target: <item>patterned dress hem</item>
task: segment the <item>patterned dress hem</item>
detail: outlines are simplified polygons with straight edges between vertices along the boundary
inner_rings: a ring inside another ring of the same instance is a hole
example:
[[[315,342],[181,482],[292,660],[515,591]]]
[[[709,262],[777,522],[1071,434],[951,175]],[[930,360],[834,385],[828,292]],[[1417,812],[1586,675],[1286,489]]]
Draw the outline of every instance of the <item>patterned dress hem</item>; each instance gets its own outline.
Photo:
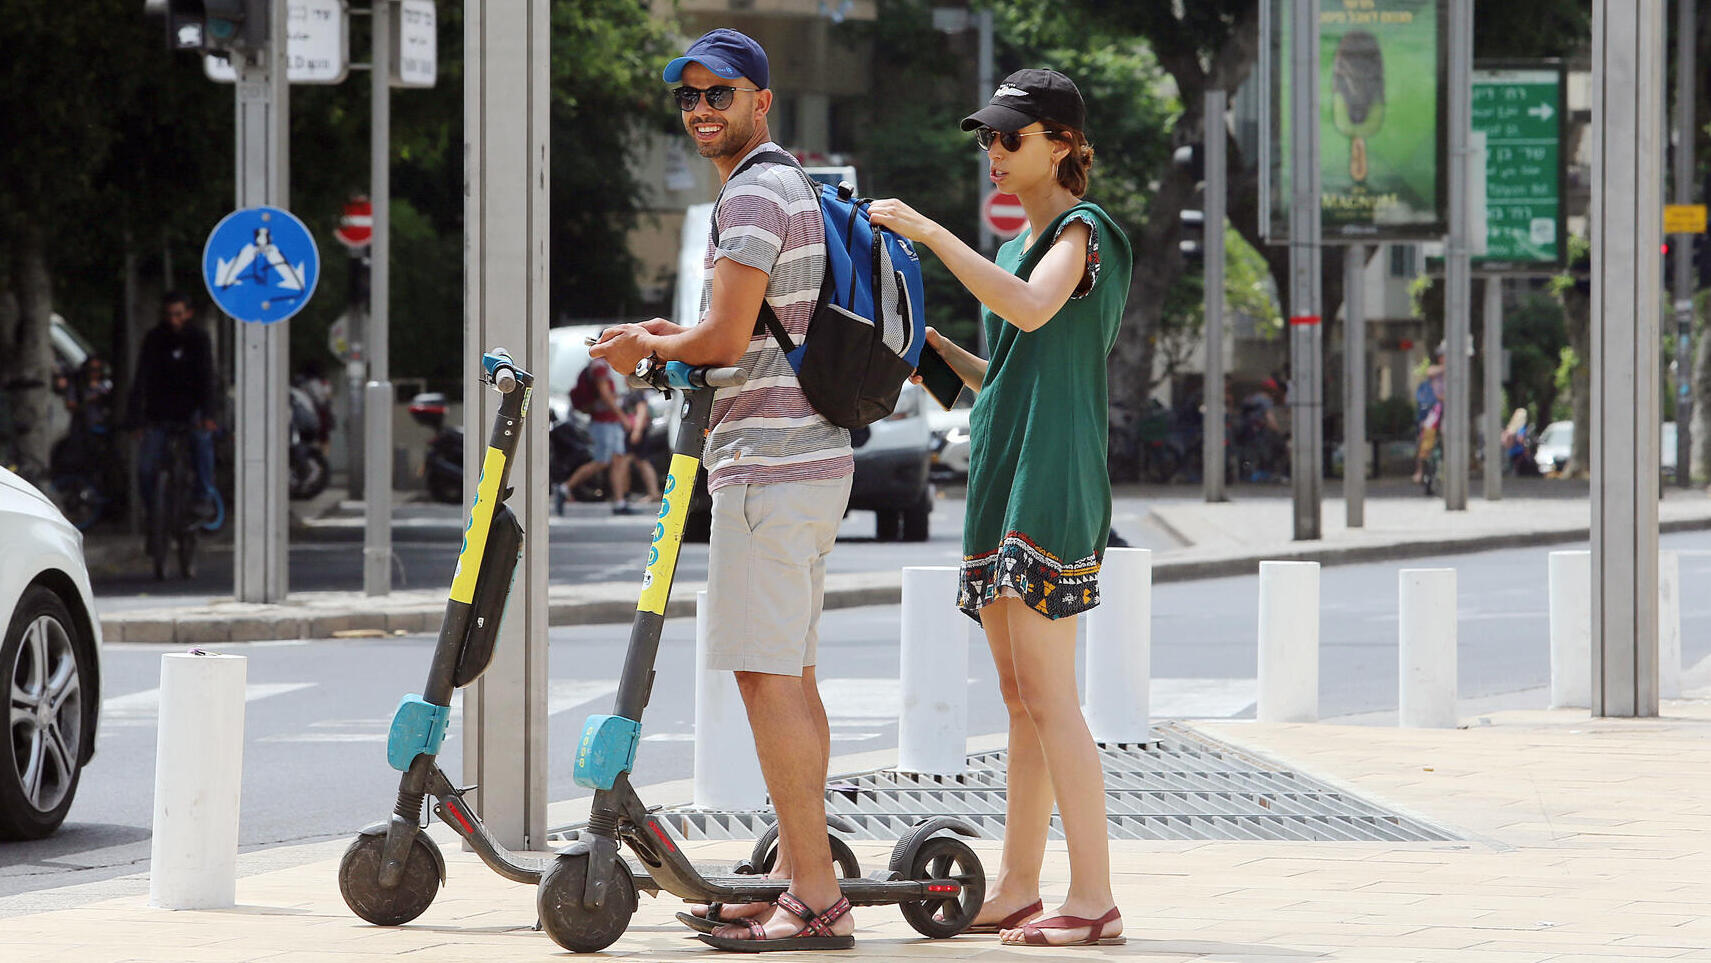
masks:
[[[1098,573],[1100,569],[1100,558],[1095,554],[1066,565],[1021,532],[1011,531],[994,551],[965,556],[961,563],[957,607],[975,621],[980,622],[979,610],[994,601],[1005,587],[1013,590],[1029,607],[1053,620],[1075,616],[1099,605]]]

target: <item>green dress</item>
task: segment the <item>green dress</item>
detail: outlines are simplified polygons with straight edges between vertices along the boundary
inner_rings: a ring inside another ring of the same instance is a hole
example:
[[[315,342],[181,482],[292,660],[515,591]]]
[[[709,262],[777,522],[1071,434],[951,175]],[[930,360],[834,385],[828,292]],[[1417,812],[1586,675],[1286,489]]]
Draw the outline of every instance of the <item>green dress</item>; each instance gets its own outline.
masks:
[[[1099,206],[1083,201],[1056,217],[1040,235],[1044,240],[1024,250],[1019,237],[1003,245],[996,263],[1025,280],[1068,223],[1079,220],[1091,227],[1086,272],[1075,294],[1046,325],[1026,333],[983,308],[982,317],[991,357],[970,417],[971,451],[958,607],[978,621],[980,609],[1009,587],[1030,607],[1053,619],[1079,614],[1099,604],[1097,577],[1110,526],[1111,496],[1107,464],[1108,410],[1106,358],[1113,347],[1124,310],[1132,266],[1131,249],[1124,231]]]

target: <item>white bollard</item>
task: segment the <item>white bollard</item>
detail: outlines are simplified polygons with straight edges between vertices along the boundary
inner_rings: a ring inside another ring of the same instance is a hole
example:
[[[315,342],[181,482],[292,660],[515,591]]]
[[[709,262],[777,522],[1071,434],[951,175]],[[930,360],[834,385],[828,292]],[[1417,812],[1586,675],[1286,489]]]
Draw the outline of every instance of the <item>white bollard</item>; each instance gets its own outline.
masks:
[[[1086,616],[1087,643],[1085,696],[1087,721],[1095,742],[1110,744],[1138,744],[1150,742],[1150,635],[1152,562],[1150,549],[1112,548],[1106,550],[1099,578],[1100,602]]]
[[[940,775],[960,775],[966,768],[967,725],[968,633],[970,621],[955,605],[958,586],[957,567],[904,567],[902,571],[900,661],[899,771]]]
[[[1320,587],[1320,567],[1318,562],[1261,561],[1259,575],[1258,686],[1257,718],[1259,722],[1312,722],[1318,719]]]
[[[1550,708],[1589,707],[1591,687],[1591,559],[1588,550],[1551,551],[1548,563],[1550,654]]]
[[[1658,645],[1659,697],[1665,699],[1680,699],[1682,692],[1682,657],[1680,556],[1676,551],[1662,551],[1660,555],[1659,578],[1659,641]]]
[[[246,659],[240,656],[176,653],[162,656],[160,686],[149,892],[149,905],[166,909],[213,909],[234,907],[240,810],[245,709]]]
[[[1452,569],[1406,569],[1399,571],[1399,725],[1403,727],[1454,728],[1457,724],[1457,614],[1456,571]]]
[[[766,808],[766,788],[745,706],[731,670],[708,670],[708,614],[707,591],[697,592],[696,619],[696,686],[693,779],[693,803],[697,808],[728,811],[752,811]]]

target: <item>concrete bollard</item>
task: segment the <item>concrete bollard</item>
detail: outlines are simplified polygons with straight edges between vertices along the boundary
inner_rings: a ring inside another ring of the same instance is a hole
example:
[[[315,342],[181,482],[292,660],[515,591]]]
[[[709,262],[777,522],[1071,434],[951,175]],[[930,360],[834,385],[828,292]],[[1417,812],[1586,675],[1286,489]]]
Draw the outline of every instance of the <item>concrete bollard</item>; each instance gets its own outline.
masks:
[[[1399,725],[1403,727],[1454,728],[1457,724],[1457,616],[1456,571],[1452,569],[1406,569],[1399,571]]]
[[[732,671],[708,669],[707,591],[699,591],[696,602],[696,645],[695,732],[693,774],[693,803],[697,808],[730,811],[749,811],[766,809],[766,788],[745,707]]]
[[[149,905],[166,909],[212,909],[234,907],[241,793],[247,659],[240,656],[175,652],[162,657],[161,668],[149,892]]]
[[[1659,697],[1665,699],[1680,699],[1682,692],[1682,653],[1680,556],[1676,551],[1661,551],[1659,562],[1659,641],[1658,645],[1659,675]]]
[[[1589,707],[1591,686],[1591,560],[1588,550],[1551,551],[1548,563],[1550,658],[1550,708]]]
[[[954,567],[902,567],[900,663],[899,771],[939,775],[960,775],[966,769],[969,619],[955,607],[959,570]]]
[[[1259,575],[1258,685],[1257,721],[1263,722],[1312,722],[1318,719],[1320,584],[1320,565],[1315,562],[1261,561]]]
[[[1100,603],[1086,615],[1087,644],[1085,697],[1087,722],[1096,742],[1110,744],[1138,744],[1151,742],[1149,694],[1150,684],[1150,634],[1152,565],[1150,549],[1114,548],[1106,550],[1100,574]]]

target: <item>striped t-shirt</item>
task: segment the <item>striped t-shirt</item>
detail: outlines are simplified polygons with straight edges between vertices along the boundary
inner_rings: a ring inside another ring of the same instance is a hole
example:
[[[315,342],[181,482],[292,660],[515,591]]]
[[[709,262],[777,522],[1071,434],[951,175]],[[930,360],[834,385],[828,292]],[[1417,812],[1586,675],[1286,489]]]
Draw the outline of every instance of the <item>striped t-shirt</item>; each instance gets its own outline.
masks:
[[[743,387],[716,391],[704,461],[708,467],[710,490],[729,485],[843,478],[854,470],[848,431],[829,422],[810,406],[779,344],[761,327],[752,335],[740,363],[749,376]],[[764,298],[796,344],[805,336],[822,281],[826,255],[820,203],[800,171],[763,161],[733,176],[726,184],[714,212],[718,241],[716,249],[710,232],[699,316],[707,317],[715,262],[722,256],[770,275]],[[770,142],[757,147],[754,152],[781,149]]]

